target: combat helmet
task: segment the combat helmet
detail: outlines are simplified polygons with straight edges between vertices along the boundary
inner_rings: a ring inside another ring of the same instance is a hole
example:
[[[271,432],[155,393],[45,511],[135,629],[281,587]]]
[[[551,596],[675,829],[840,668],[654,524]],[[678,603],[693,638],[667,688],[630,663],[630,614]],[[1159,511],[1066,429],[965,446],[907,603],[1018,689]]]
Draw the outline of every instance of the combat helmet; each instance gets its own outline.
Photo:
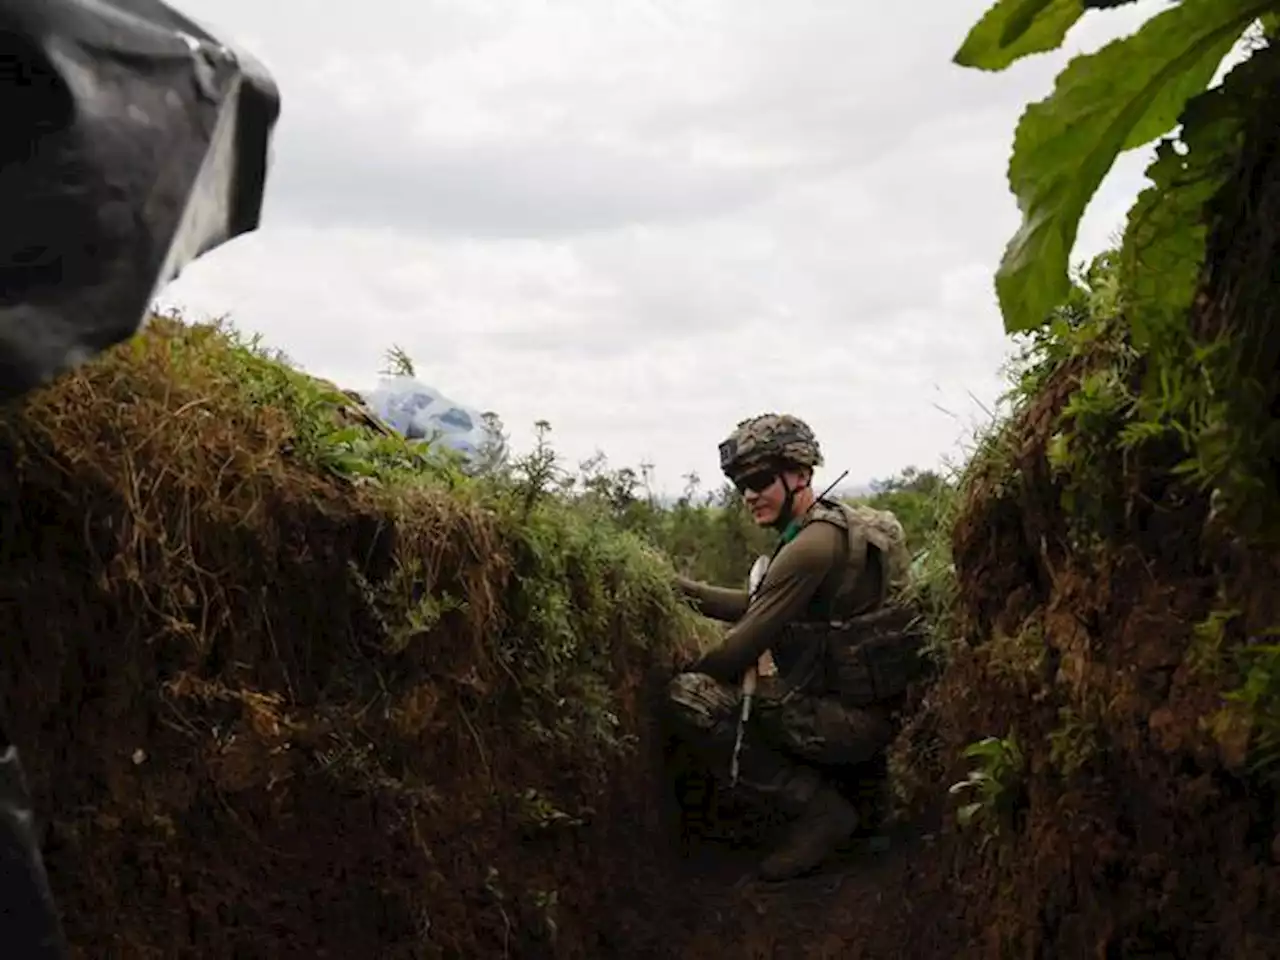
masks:
[[[727,439],[719,445],[720,464],[722,472],[731,479],[744,476],[758,470],[783,464],[814,468],[822,465],[823,460],[820,448],[812,429],[802,420],[791,415],[769,413],[741,421]]]

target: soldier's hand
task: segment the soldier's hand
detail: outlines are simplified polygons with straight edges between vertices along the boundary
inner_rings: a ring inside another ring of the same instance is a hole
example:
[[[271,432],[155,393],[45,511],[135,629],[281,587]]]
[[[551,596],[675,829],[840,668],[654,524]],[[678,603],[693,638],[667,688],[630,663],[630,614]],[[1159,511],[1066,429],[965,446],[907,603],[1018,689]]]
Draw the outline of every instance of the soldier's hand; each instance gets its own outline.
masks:
[[[771,651],[767,650],[759,657],[757,664],[757,672],[760,677],[769,677],[776,676],[778,671],[774,660]]]

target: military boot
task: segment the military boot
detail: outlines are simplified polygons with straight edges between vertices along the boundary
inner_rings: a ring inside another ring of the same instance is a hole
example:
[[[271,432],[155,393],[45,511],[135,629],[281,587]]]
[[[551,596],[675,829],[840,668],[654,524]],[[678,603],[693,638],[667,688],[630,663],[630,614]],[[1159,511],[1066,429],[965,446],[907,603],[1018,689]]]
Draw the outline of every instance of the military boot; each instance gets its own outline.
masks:
[[[803,874],[818,866],[834,849],[837,845],[852,835],[860,820],[855,809],[834,787],[824,783],[818,787],[792,826],[782,844],[761,863],[759,870],[760,878],[770,881],[786,880]]]

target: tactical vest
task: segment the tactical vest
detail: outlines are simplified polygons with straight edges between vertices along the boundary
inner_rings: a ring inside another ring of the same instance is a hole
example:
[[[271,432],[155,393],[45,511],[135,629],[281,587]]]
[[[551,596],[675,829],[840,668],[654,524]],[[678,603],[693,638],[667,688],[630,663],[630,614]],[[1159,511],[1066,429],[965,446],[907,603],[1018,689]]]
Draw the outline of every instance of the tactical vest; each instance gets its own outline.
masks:
[[[928,667],[922,655],[925,637],[922,619],[900,597],[910,575],[911,559],[902,525],[890,511],[821,500],[808,511],[795,533],[814,522],[829,522],[846,532],[849,553],[866,550],[866,566],[878,568],[879,595],[873,608],[853,617],[839,618],[841,611],[849,610],[857,586],[843,581],[829,606],[838,618],[796,623],[786,628],[775,656],[780,668],[785,660],[792,669],[782,669],[789,687],[806,694],[833,697],[850,706],[861,707],[897,699]]]
[[[837,501],[819,500],[806,513],[800,525],[801,530],[813,523],[830,523],[844,531],[850,557],[858,550],[867,550],[867,566],[875,564],[879,571],[880,593],[876,606],[881,606],[905,587],[911,572],[911,553],[907,549],[907,536],[897,518],[887,510],[879,510],[860,504],[853,506]],[[846,610],[850,595],[856,588],[843,582],[830,606],[835,611]]]

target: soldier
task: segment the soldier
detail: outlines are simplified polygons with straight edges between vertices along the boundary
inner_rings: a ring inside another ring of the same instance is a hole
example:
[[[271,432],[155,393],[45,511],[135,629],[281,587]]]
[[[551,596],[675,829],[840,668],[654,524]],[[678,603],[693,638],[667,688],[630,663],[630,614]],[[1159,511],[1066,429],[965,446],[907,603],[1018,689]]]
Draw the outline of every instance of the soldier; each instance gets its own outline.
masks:
[[[756,523],[780,531],[780,544],[755,595],[678,578],[679,587],[703,615],[733,624],[721,643],[672,679],[667,694],[676,731],[714,771],[726,771],[737,731],[743,677],[769,652],[777,666],[776,676],[761,676],[740,757],[740,784],[759,801],[779,807],[795,819],[788,837],[760,864],[759,875],[768,880],[783,880],[814,869],[858,824],[858,813],[828,778],[830,768],[863,763],[885,750],[894,732],[889,713],[874,693],[851,697],[831,688],[829,631],[796,629],[863,617],[878,610],[906,575],[909,563],[902,528],[892,514],[814,497],[813,470],[824,462],[814,434],[804,422],[792,416],[768,414],[741,422],[720,448],[721,469],[742,493]]]

